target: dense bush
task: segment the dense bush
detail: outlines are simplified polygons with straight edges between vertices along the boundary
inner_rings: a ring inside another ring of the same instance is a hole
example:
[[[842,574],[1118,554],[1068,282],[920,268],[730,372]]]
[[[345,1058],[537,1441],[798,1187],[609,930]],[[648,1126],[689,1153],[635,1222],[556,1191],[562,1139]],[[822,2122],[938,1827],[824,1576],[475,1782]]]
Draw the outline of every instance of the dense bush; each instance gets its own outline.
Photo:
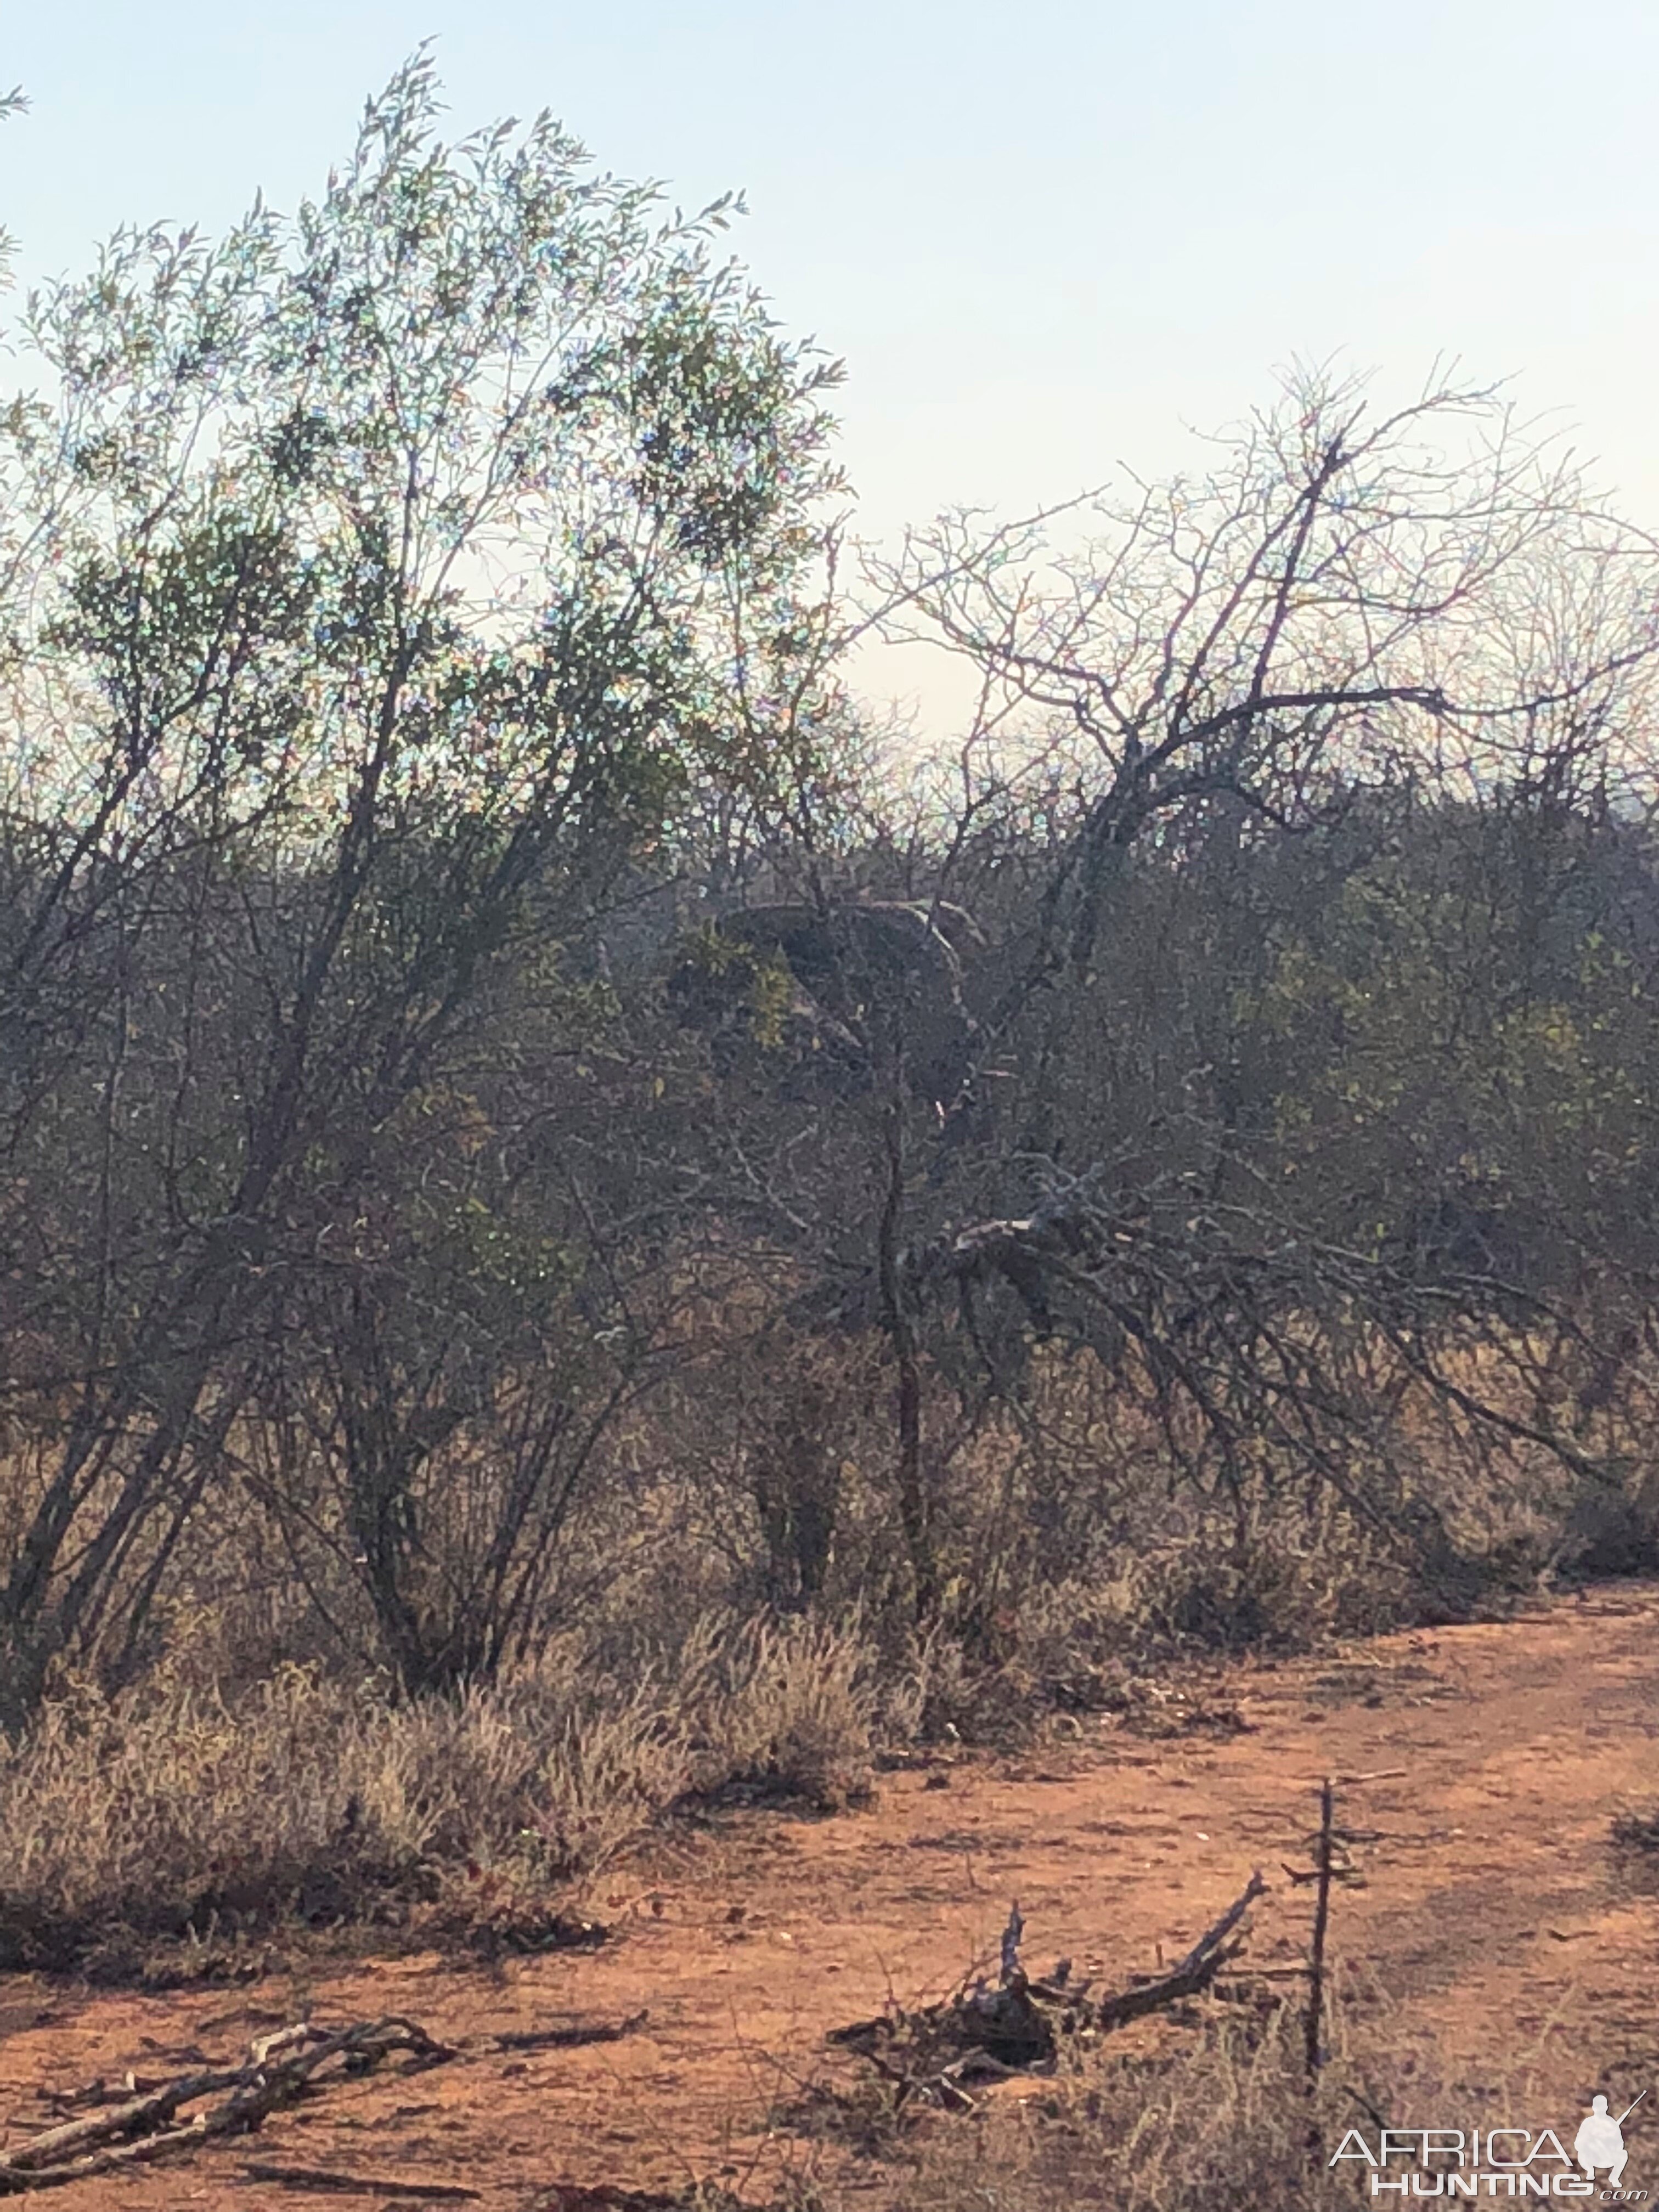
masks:
[[[355,156],[290,223],[260,206],[222,243],[142,231],[30,304],[20,331],[40,382],[0,416],[0,1717],[9,1735],[7,1940],[125,1913],[170,1929],[329,1881],[353,1911],[505,1854],[562,1881],[677,1793],[740,1781],[844,1802],[873,1741],[1090,1698],[1152,1654],[1297,1644],[1501,1600],[1562,1574],[1650,1570],[1659,1549],[1651,1445],[1659,1304],[1659,865],[1649,829],[1656,557],[1489,395],[1437,385],[1392,415],[1316,376],[1208,449],[1207,474],[1090,505],[1055,537],[946,518],[848,589],[824,362],[781,339],[746,280],[714,254],[724,204],[688,223],[611,177],[548,121],[445,146],[423,59],[368,106]],[[947,645],[976,667],[980,708],[935,748],[884,733],[846,689],[842,650],[860,624]],[[605,1656],[597,1703],[537,1689],[568,1638]],[[659,1693],[716,1619],[721,1657]]]

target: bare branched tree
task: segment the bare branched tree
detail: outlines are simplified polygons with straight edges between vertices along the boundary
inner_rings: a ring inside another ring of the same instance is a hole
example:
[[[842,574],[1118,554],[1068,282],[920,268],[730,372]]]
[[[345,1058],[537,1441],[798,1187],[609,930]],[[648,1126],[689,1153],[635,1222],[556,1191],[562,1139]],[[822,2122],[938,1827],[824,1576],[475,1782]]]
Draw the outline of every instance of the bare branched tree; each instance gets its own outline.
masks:
[[[1653,663],[1656,641],[1652,547],[1596,513],[1573,462],[1527,432],[1500,394],[1437,381],[1407,406],[1375,416],[1357,383],[1294,377],[1279,406],[1216,441],[1218,462],[1206,475],[1139,487],[1127,501],[1103,495],[995,528],[964,514],[910,533],[897,560],[869,559],[874,623],[888,639],[939,646],[971,661],[982,686],[972,744],[1018,731],[1021,781],[1072,789],[1074,817],[1048,878],[1035,945],[1006,1003],[1093,958],[1121,857],[1146,833],[1192,809],[1223,799],[1282,830],[1325,820],[1347,781],[1419,767],[1496,763],[1544,724],[1601,725]],[[1048,553],[1044,539],[1058,524],[1092,526],[1079,550]]]

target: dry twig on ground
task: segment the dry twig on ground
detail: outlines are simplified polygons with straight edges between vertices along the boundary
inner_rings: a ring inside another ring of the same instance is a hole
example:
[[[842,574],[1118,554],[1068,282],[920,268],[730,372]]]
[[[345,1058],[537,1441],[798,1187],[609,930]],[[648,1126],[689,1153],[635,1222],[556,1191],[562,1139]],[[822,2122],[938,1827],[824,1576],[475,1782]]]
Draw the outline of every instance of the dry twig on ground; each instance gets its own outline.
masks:
[[[1088,1981],[1072,1986],[1070,1960],[1061,1960],[1047,1979],[1030,1979],[1018,1962],[1024,1923],[1015,1905],[1003,1940],[1000,1985],[964,1987],[945,2002],[914,2014],[896,2012],[831,2031],[830,2042],[856,2051],[896,2084],[900,2100],[916,2094],[962,2109],[970,2103],[964,2084],[1051,2066],[1066,2034],[1105,2032],[1204,1990],[1243,1944],[1235,1930],[1267,1886],[1258,1869],[1238,1898],[1175,1966],[1112,1995],[1091,1998]]]
[[[271,2112],[319,2088],[325,2070],[348,2075],[366,2072],[397,2051],[409,2052],[417,2068],[435,2064],[456,2055],[412,2021],[393,2017],[330,2032],[303,2023],[257,2040],[242,2065],[193,2072],[100,2112],[52,2127],[0,2160],[0,2195],[19,2195],[159,2160],[196,2148],[208,2140],[256,2130]],[[206,2100],[206,2106],[185,2120],[179,2114]]]

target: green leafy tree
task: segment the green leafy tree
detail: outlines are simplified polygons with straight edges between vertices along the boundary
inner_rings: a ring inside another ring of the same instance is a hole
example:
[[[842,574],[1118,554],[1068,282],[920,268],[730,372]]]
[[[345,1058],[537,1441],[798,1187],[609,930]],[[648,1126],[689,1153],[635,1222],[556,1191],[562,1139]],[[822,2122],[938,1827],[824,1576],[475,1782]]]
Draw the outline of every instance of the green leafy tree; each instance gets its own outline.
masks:
[[[118,234],[90,277],[35,295],[22,323],[46,382],[7,416],[0,452],[9,564],[0,612],[6,732],[0,778],[0,1196],[16,1410],[33,1425],[37,1478],[0,1578],[0,1680],[13,1718],[37,1699],[54,1659],[105,1632],[109,1607],[153,1588],[204,1496],[251,1383],[262,1314],[349,1221],[403,1101],[434,1079],[491,1005],[489,981],[518,945],[661,838],[688,792],[715,777],[765,810],[769,784],[817,744],[814,619],[834,471],[824,401],[836,368],[781,338],[739,270],[717,258],[726,202],[689,220],[664,212],[657,189],[593,173],[581,148],[547,117],[444,143],[432,65],[420,55],[367,108],[353,157],[290,222],[260,204],[222,242],[151,230]]]

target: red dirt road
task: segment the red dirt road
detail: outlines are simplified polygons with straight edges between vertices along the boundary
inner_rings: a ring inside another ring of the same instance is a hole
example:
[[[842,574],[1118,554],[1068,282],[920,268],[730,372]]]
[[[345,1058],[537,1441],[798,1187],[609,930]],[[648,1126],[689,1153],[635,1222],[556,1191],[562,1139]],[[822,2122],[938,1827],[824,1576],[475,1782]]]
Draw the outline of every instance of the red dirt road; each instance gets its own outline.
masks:
[[[1255,1909],[1246,1966],[1288,1966],[1303,1955],[1310,1906],[1282,1863],[1305,1863],[1321,1773],[1346,1777],[1339,1798],[1363,1885],[1337,1893],[1332,1948],[1357,1984],[1385,1991],[1406,2042],[1422,2045],[1443,2080],[1475,2097],[1501,2083],[1547,2118],[1576,2116],[1598,2087],[1623,2104],[1653,2086],[1628,2133],[1633,2168],[1658,2189],[1659,1884],[1640,1887],[1607,1844],[1620,1806],[1659,1798],[1659,1589],[1627,1584],[1516,1620],[1392,1638],[1293,1666],[1238,1668],[1205,1693],[1210,1705],[1236,1707],[1248,1731],[1226,1736],[1197,1726],[1149,1741],[1109,1719],[1024,1758],[884,1776],[873,1808],[827,1821],[744,1812],[599,1886],[590,1907],[618,1931],[606,1948],[469,1968],[430,1955],[349,1968],[301,1988],[282,1975],[249,1990],[139,1997],[0,1977],[0,2148],[16,2148],[49,2115],[40,2094],[104,2075],[185,2072],[202,2052],[220,2062],[309,2003],[323,2024],[403,2012],[455,2044],[586,2021],[649,2017],[623,2040],[574,2050],[465,2050],[458,2061],[403,2081],[394,2072],[340,2083],[309,2109],[275,2117],[260,2135],[156,2168],[53,2191],[58,2205],[270,2212],[356,2201],[246,2179],[253,2161],[474,2190],[483,2212],[529,2212],[555,2180],[677,2186],[702,2176],[736,2185],[802,2151],[765,2137],[767,2114],[826,2064],[823,2032],[901,1998],[941,1993],[994,1946],[1012,1897],[1026,1916],[1028,1956],[1042,1967],[1065,1953],[1112,1986],[1189,1944],[1261,1865],[1273,1889]]]

